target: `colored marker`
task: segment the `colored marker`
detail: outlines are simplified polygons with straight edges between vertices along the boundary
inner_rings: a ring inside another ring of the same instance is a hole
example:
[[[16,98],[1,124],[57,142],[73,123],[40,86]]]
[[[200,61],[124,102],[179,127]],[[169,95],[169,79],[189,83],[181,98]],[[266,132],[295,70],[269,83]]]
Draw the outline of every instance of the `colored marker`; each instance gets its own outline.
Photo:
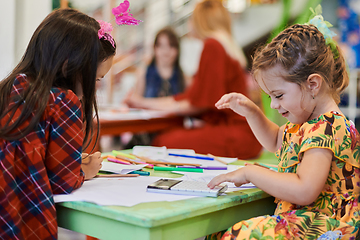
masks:
[[[214,160],[214,158],[210,157],[194,155],[191,155],[179,154],[170,153],[167,155],[172,156],[182,157],[189,158],[193,158],[205,160]]]
[[[136,170],[129,173],[132,174],[138,174],[142,176],[149,176],[150,174],[150,172],[138,170]]]
[[[227,166],[202,166],[204,167],[200,166],[182,166],[182,168],[194,168],[208,170],[227,170]]]
[[[192,172],[198,172],[203,173],[203,169],[195,168],[191,168],[175,167],[164,167],[154,166],[154,170],[159,171],[175,171]]]

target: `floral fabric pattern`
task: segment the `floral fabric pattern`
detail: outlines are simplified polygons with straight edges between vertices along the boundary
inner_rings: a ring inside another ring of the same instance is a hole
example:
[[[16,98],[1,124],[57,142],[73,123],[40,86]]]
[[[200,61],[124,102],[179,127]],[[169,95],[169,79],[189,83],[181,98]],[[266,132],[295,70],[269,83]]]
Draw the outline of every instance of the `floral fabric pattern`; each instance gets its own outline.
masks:
[[[312,148],[322,148],[332,150],[333,156],[330,171],[324,188],[317,199],[311,205],[301,206],[277,199],[277,208],[274,216],[262,216],[239,222],[230,228],[224,234],[219,233],[208,236],[208,239],[221,239],[225,240],[234,239],[327,239],[335,240],[340,239],[360,239],[359,231],[360,225],[360,210],[359,206],[360,200],[359,194],[360,190],[360,136],[352,123],[341,114],[333,111],[322,115],[317,118],[300,125],[288,122],[285,127],[283,135],[283,144],[276,154],[279,159],[278,171],[296,173],[305,151]]]

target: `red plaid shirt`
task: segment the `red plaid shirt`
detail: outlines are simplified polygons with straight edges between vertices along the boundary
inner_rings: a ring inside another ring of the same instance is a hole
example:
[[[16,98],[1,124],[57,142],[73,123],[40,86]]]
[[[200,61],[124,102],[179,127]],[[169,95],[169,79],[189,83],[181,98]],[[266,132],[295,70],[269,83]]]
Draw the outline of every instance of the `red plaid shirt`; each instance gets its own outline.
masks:
[[[81,104],[77,96],[71,91],[66,91],[56,88],[52,88],[46,109],[35,129],[21,139],[9,141],[0,138],[0,239],[57,239],[57,229],[56,212],[53,194],[69,193],[81,186],[84,180],[84,175],[80,168],[83,138]],[[29,83],[24,75],[19,75],[15,80],[11,96],[18,95]],[[22,110],[20,106],[12,120],[18,117]],[[3,125],[10,117],[6,116],[0,121]],[[28,120],[21,127],[28,125]]]

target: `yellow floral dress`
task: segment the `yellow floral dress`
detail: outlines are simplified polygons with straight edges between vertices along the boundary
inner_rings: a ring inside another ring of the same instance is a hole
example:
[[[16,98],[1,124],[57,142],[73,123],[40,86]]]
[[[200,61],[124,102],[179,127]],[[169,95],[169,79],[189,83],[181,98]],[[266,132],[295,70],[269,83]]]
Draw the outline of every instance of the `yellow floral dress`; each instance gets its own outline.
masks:
[[[359,158],[360,152],[360,136],[352,123],[341,114],[336,112],[329,112],[301,125],[287,123],[283,135],[283,144],[276,154],[279,158],[278,172],[296,173],[305,151],[312,148],[323,148],[330,149],[333,153],[332,163],[326,183],[323,190],[314,203],[302,207],[277,198],[277,208],[273,216],[261,216],[237,223],[224,233],[214,234],[207,239],[218,239],[222,236],[223,240],[234,239],[311,239],[348,239],[353,240],[360,239],[360,234],[357,236],[360,226],[360,210],[359,206],[360,200],[359,194],[360,190],[360,162]]]

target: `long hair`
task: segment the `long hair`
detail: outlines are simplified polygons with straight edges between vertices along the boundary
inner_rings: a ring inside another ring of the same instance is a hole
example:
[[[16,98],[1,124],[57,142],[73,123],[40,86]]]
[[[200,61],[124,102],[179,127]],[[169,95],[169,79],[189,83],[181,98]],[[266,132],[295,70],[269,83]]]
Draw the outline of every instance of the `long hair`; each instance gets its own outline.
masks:
[[[227,10],[222,4],[221,0],[203,0],[197,4],[193,12],[192,17],[192,22],[195,29],[200,38],[204,39],[212,37],[219,41],[223,46],[226,52],[233,58],[239,61],[242,66],[246,68],[247,61],[243,52],[239,47],[232,36],[231,23],[231,19],[230,14]]]
[[[99,23],[94,19],[76,10],[70,9],[60,9],[52,12],[45,18],[35,31],[20,62],[6,78],[0,82],[0,120],[6,115],[10,113],[10,119],[14,116],[16,109],[23,105],[21,115],[12,123],[8,122],[0,127],[0,138],[11,140],[18,139],[27,135],[39,122],[47,105],[51,88],[54,87],[72,91],[76,94],[76,86],[80,84],[84,96],[82,104],[85,128],[85,143],[89,139],[89,135],[93,133],[92,127],[94,111],[98,119],[95,87],[96,79],[97,65],[115,53],[115,49],[109,42],[104,39],[99,40],[97,32],[100,28]],[[25,89],[21,95],[21,99],[9,99],[13,84],[15,79],[18,74],[26,74],[29,83],[27,89]],[[28,126],[18,131],[18,127],[28,119],[30,120]],[[8,109],[8,103],[11,101],[15,102],[12,108]]]
[[[180,86],[183,90],[185,87],[185,82],[184,75],[182,69],[180,65],[180,40],[178,36],[175,31],[171,27],[167,26],[158,31],[158,32],[155,37],[154,42],[154,46],[153,44],[154,49],[158,46],[159,42],[159,38],[163,35],[167,37],[169,42],[170,46],[176,49],[178,53],[175,60],[174,65],[174,69],[177,68],[179,73],[178,79],[179,79]],[[156,60],[156,58],[155,54],[154,54],[150,64],[155,64]]]
[[[285,70],[282,77],[287,81],[296,83],[303,89],[306,81],[310,75],[315,73],[320,75],[327,84],[336,103],[340,103],[340,95],[348,85],[349,79],[344,58],[338,46],[337,48],[339,55],[335,57],[329,45],[326,44],[323,34],[313,25],[304,25],[296,24],[283,31],[266,46],[257,50],[253,60],[252,74],[256,77],[259,72],[270,68],[279,65]]]

